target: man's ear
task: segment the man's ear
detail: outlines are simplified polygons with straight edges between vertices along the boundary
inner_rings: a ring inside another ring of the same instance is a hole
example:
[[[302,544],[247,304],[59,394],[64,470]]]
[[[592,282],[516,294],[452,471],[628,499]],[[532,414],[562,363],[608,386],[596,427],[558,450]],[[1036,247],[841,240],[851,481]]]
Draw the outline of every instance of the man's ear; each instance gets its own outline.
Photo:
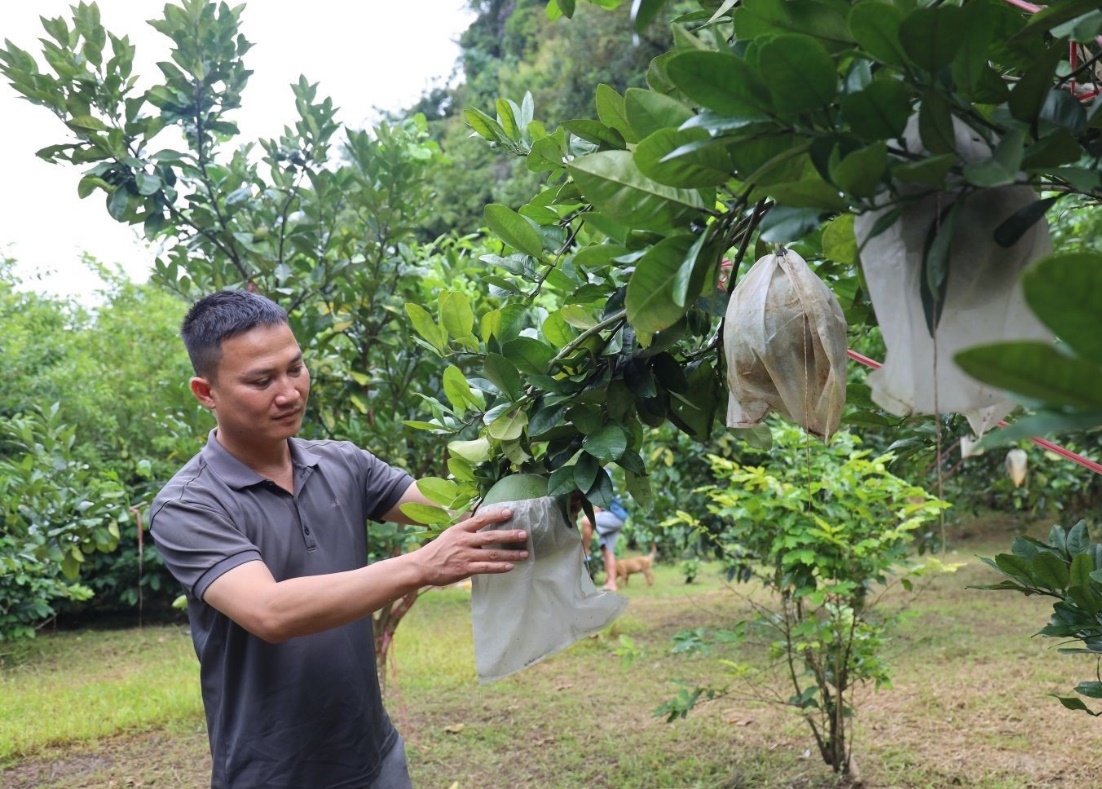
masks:
[[[215,403],[211,390],[211,385],[207,379],[199,376],[195,376],[190,379],[189,383],[190,389],[202,406],[213,410]]]

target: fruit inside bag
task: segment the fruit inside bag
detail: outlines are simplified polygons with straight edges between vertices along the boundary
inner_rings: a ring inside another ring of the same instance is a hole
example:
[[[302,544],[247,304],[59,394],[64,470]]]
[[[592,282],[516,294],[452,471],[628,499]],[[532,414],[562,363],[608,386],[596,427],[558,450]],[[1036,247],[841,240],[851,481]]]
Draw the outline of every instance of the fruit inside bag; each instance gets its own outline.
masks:
[[[846,395],[846,321],[836,297],[795,252],[783,249],[759,259],[735,286],[726,311],[724,338],[729,396],[727,426],[748,427],[759,424],[772,409],[814,434],[825,439],[839,428]]]
[[[529,558],[509,572],[498,575],[477,575],[472,578],[472,620],[477,674],[482,684],[503,678],[537,662],[606,627],[625,609],[628,600],[616,594],[597,590],[584,566],[583,552],[579,530],[566,522],[560,505],[553,496],[519,501],[494,503],[495,507],[507,507],[513,511],[512,519],[495,527],[503,529],[524,528],[528,533]]]
[[[970,378],[952,360],[958,350],[986,343],[1011,340],[1052,341],[1052,335],[1028,310],[1019,284],[1021,275],[1031,263],[1052,249],[1046,221],[1034,223],[1010,248],[997,245],[993,233],[1009,217],[1038,199],[1031,186],[1017,185],[983,190],[969,195],[957,209],[949,257],[948,280],[940,318],[932,337],[928,328],[921,295],[924,257],[931,228],[955,201],[962,199],[958,191],[937,192],[912,201],[888,229],[874,235],[872,230],[889,207],[857,216],[854,226],[869,296],[879,321],[887,352],[882,367],[868,376],[873,401],[896,416],[956,412],[965,415],[977,437],[995,425],[1015,407],[1003,392]],[[990,156],[990,148],[964,124],[954,118],[957,155],[965,162]],[[915,119],[911,119],[902,142],[910,150],[922,150]],[[901,184],[903,194],[917,187]]]

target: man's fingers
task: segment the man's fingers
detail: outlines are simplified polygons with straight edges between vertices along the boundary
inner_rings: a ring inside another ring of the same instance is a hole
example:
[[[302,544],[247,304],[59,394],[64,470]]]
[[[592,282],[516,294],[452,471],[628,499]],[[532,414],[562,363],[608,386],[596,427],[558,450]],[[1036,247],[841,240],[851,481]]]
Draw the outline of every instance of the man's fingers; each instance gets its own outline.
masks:
[[[504,508],[493,508],[485,510],[481,510],[473,516],[455,525],[462,527],[465,531],[476,532],[488,525],[502,522],[507,520],[512,517],[513,513],[510,509]]]

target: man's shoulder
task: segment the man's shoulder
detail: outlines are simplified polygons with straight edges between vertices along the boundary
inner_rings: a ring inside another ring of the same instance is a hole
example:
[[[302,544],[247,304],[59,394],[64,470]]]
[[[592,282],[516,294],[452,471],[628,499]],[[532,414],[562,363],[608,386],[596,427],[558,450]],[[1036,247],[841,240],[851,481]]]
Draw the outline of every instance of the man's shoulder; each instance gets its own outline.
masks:
[[[155,496],[152,505],[151,511],[154,516],[168,503],[175,501],[188,501],[212,503],[220,499],[218,482],[201,452],[194,456],[170,478]]]

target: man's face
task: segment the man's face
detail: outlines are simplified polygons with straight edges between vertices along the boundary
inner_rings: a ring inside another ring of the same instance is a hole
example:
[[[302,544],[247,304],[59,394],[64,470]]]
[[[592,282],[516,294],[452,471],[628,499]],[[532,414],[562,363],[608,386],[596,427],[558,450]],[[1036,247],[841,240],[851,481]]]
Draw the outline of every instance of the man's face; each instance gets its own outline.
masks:
[[[222,355],[214,380],[193,379],[193,389],[200,401],[214,412],[218,424],[220,440],[231,445],[260,445],[287,439],[297,433],[301,425],[309,393],[310,375],[303,362],[301,350],[289,326],[281,324],[274,326],[260,326],[222,342]]]

